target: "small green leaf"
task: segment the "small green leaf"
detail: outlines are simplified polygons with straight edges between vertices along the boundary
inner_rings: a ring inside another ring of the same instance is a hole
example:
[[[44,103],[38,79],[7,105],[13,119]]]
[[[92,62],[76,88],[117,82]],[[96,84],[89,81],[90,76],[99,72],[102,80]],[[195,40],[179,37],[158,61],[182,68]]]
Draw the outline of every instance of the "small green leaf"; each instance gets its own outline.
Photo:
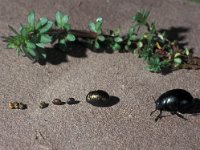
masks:
[[[19,34],[12,26],[8,25],[8,26],[12,32],[13,32],[18,35]]]
[[[45,59],[47,58],[47,54],[44,52],[42,53],[41,54],[44,60]]]
[[[41,48],[44,48],[45,46],[45,44],[43,43],[38,43],[35,45]]]
[[[95,43],[95,48],[98,49],[100,48],[100,46],[98,42],[96,40]]]
[[[27,48],[34,49],[36,48],[36,45],[34,43],[30,42],[27,42],[26,40],[26,44]]]
[[[20,32],[23,37],[26,37],[28,34],[26,28],[22,26]]]
[[[131,41],[129,40],[127,43],[128,47],[129,46],[131,45]]]
[[[158,37],[162,40],[160,41],[165,41],[165,31],[164,33],[160,34],[162,33],[158,33]]]
[[[43,34],[41,33],[46,33],[48,31],[50,31],[48,30],[52,27],[53,23],[50,21],[48,21],[48,22],[44,27],[39,30],[40,33]]]
[[[40,43],[50,43],[52,41],[52,37],[46,34],[42,35],[41,34]]]
[[[67,45],[66,44],[66,43],[65,39],[62,39],[58,42],[61,44]]]
[[[66,15],[65,14],[62,18],[62,26],[68,22],[69,17]]]
[[[75,41],[76,38],[75,37],[73,34],[69,33],[70,34],[67,34],[66,38],[67,40],[72,42]]]
[[[36,46],[35,44],[30,42],[26,42],[26,50],[28,53],[29,54],[34,57],[38,56],[37,55],[36,50],[35,52]]]
[[[56,19],[57,26],[60,26],[58,27],[62,26],[62,13],[59,11],[57,11],[55,15]]]
[[[115,43],[112,47],[113,50],[115,51],[120,49],[122,47],[117,43]]]
[[[96,32],[97,32],[95,26],[96,25],[92,22],[89,22],[88,26],[91,31]]]
[[[71,29],[71,25],[69,24],[64,24],[63,28],[67,31],[69,31]]]
[[[176,64],[181,64],[182,62],[183,61],[179,58],[175,58],[174,61]]]
[[[135,21],[140,25],[145,25],[146,23],[146,21],[148,17],[150,12],[148,11],[144,11],[146,10],[139,12],[138,11],[134,17],[133,15],[133,20]]]
[[[132,41],[136,39],[136,35],[134,34],[130,35],[130,36],[129,40],[133,40]]]
[[[120,37],[116,37],[115,39],[114,37],[114,41],[118,43],[122,42],[124,40]]]
[[[185,48],[185,54],[188,56],[190,54],[190,50],[187,48]]]
[[[100,17],[96,19],[96,22],[95,27],[96,31],[100,30],[101,28],[103,19]]]
[[[29,11],[28,18],[28,23],[31,27],[35,27],[34,26],[35,12],[33,11],[32,11],[30,13]]]
[[[17,46],[13,43],[8,43],[7,46],[8,49],[15,49],[16,47]]]
[[[143,44],[140,40],[139,42],[138,40],[137,45],[139,48],[143,47]]]
[[[105,37],[103,35],[99,35],[97,38],[102,42],[105,41]]]
[[[173,56],[176,58],[182,55],[179,53],[177,53]]]
[[[45,25],[48,21],[48,19],[46,18],[40,18],[40,19],[37,24],[36,27],[36,29],[39,29]]]

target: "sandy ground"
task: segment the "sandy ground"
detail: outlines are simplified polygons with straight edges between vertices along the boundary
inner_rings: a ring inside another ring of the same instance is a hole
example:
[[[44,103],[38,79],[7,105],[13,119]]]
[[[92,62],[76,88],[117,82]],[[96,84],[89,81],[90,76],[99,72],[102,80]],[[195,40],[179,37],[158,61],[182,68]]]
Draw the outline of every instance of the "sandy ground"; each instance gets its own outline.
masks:
[[[176,116],[168,116],[155,123],[154,119],[156,115],[152,116],[149,115],[154,108],[154,98],[158,98],[161,93],[174,88],[182,88],[188,90],[195,98],[200,98],[200,70],[179,70],[166,75],[157,74],[148,72],[144,68],[146,64],[142,60],[135,57],[130,53],[117,53],[111,54],[104,52],[100,53],[96,53],[89,50],[76,50],[81,51],[81,55],[67,55],[58,54],[55,59],[52,55],[47,65],[34,64],[28,59],[24,57],[16,55],[15,51],[6,49],[6,44],[0,41],[0,126],[0,150],[66,150],[70,149],[93,150],[118,150],[148,149],[157,150],[161,149],[171,150],[169,149],[178,150],[200,149],[200,116],[193,116],[189,114],[183,115],[190,120],[186,121]],[[70,16],[70,21],[74,28],[79,29],[86,29],[88,22],[99,16],[104,17],[104,29],[121,26],[125,34],[131,23],[131,16],[140,10],[147,9],[152,12],[148,20],[155,21],[158,29],[169,31],[171,37],[179,40],[188,47],[194,49],[195,56],[200,56],[200,47],[199,43],[200,27],[200,5],[186,0],[118,0],[42,0],[6,0],[0,0],[0,34],[5,35],[9,34],[8,24],[19,27],[19,24],[25,22],[27,14],[31,9],[35,10],[38,18],[45,16],[52,19],[57,9]],[[89,91],[98,89],[106,90],[109,94],[119,98],[119,102],[111,107],[95,107],[86,103],[85,97]],[[66,99],[69,97],[73,97],[81,102],[76,105],[70,105],[56,106],[51,104],[47,109],[41,109],[38,106],[40,101],[45,101],[50,103],[55,98]],[[28,109],[24,110],[11,110],[7,108],[8,101],[22,101],[28,105]]]

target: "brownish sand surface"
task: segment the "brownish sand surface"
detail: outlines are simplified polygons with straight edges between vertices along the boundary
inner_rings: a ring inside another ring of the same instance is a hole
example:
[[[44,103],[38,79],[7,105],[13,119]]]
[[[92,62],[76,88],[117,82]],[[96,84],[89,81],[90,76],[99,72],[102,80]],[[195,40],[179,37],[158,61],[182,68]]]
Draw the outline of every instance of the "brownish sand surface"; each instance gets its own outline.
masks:
[[[157,74],[148,72],[144,68],[146,64],[140,59],[134,56],[130,53],[118,53],[110,54],[105,52],[97,53],[87,50],[78,49],[75,51],[81,51],[81,55],[64,55],[60,54],[56,55],[56,60],[53,55],[46,65],[34,64],[26,57],[18,56],[15,51],[6,49],[6,44],[0,41],[0,150],[66,150],[70,149],[91,150],[134,150],[138,149],[151,150],[179,150],[195,150],[200,149],[200,116],[195,116],[188,114],[184,115],[189,121],[185,121],[177,116],[168,116],[155,123],[154,119],[156,115],[152,116],[149,115],[154,108],[154,98],[158,98],[161,93],[174,88],[182,88],[188,90],[195,98],[200,98],[200,70],[179,70],[166,75]],[[194,49],[195,56],[200,56],[200,22],[199,18],[200,14],[200,5],[186,0],[78,0],[0,0],[0,34],[5,35],[10,34],[8,24],[18,28],[20,23],[26,22],[27,13],[34,8],[38,18],[45,16],[52,19],[56,11],[59,10],[66,14],[70,15],[70,21],[73,27],[77,29],[86,29],[87,23],[91,20],[95,20],[99,15],[104,18],[104,29],[121,26],[124,33],[127,31],[131,24],[131,16],[140,10],[147,9],[151,11],[149,21],[155,21],[158,28],[169,31],[171,37],[179,40],[188,47]],[[88,92],[97,89],[105,90],[111,95],[118,97],[121,100],[116,104],[110,107],[95,107],[86,103],[85,98]],[[73,97],[81,102],[75,105],[69,105],[55,106],[50,103],[54,98],[66,99],[69,97]],[[10,110],[7,106],[9,101],[22,101],[28,105],[28,109],[24,110]],[[47,109],[41,109],[38,106],[40,101],[45,101],[51,104]]]

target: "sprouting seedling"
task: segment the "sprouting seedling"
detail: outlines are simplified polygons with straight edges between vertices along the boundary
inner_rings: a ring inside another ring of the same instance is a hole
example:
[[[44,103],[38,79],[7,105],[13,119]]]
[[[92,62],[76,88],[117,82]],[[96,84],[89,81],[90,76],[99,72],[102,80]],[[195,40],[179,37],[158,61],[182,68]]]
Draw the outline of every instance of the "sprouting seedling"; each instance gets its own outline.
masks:
[[[58,43],[67,46],[66,42],[67,43],[68,42],[72,42],[76,40],[75,36],[71,33],[70,34],[71,26],[68,22],[69,18],[68,15],[64,15],[59,11],[57,11],[55,15],[55,20],[56,18],[55,23],[56,27],[61,30],[65,33],[64,36],[62,36],[55,34],[53,37],[53,38],[55,41],[58,37]]]
[[[114,30],[110,30],[110,37],[107,38],[107,40],[109,43],[110,48],[114,51],[120,50],[122,47],[123,38],[120,34],[120,30],[121,32],[120,28],[118,28]]]
[[[98,42],[104,42],[105,40],[105,38],[103,34],[102,33],[102,26],[103,20],[100,16],[99,18],[97,18],[95,23],[93,22],[89,22],[88,26],[90,30],[90,31],[95,32],[97,35],[98,36],[94,39],[90,40],[90,44],[93,45],[94,45],[95,48],[98,49],[100,48],[100,43]]]
[[[51,42],[51,35],[50,37],[47,33],[51,27],[52,26],[52,22],[47,20],[46,18],[43,18],[39,20],[37,24],[35,24],[35,13],[36,12],[32,11],[28,14],[28,23],[24,25],[22,23],[18,33],[13,27],[9,26],[9,28],[16,34],[12,36],[8,36],[6,40],[7,40],[7,47],[16,49],[16,50],[18,54],[22,54],[28,57],[33,60],[45,59],[46,57],[45,52],[44,54],[42,50],[39,49],[43,49],[45,46],[47,44]]]

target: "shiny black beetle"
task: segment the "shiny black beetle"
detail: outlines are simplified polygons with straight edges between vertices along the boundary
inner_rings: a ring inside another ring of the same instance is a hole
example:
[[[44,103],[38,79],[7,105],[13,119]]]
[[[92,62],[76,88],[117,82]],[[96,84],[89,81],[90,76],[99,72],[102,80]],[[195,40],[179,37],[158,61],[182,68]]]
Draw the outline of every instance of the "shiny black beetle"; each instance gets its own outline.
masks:
[[[181,89],[175,89],[168,91],[164,93],[155,101],[156,107],[157,108],[153,111],[152,111],[150,115],[152,115],[155,111],[159,110],[160,111],[159,115],[155,118],[155,121],[157,121],[163,117],[162,115],[162,111],[166,111],[171,112],[172,115],[174,115],[174,114],[183,119],[187,120],[182,114],[187,113],[187,111],[191,110],[194,104],[194,100],[191,94],[185,90]]]
[[[110,97],[108,93],[102,90],[98,90],[96,91],[91,91],[87,94],[86,99],[87,102],[93,105],[98,106],[103,106],[108,104],[109,100]]]

